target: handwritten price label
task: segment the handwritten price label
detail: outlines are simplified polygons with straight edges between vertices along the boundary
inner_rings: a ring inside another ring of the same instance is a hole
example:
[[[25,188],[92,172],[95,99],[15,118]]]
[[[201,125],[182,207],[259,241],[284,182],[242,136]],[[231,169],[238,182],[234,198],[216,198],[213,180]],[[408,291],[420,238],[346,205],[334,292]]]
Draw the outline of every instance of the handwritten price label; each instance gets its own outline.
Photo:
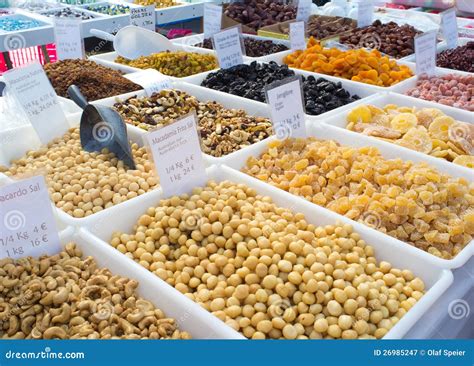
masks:
[[[203,19],[204,37],[206,39],[212,36],[217,33],[221,30],[222,10],[221,6],[208,3],[204,3]]]
[[[445,39],[449,49],[456,48],[458,43],[458,27],[457,23],[456,10],[453,8],[445,11],[440,14],[441,18],[441,22],[444,39]]]
[[[213,35],[214,45],[214,49],[216,50],[218,59],[220,67],[224,69],[232,67],[243,63],[243,53],[241,41],[241,36],[240,31],[238,27],[233,27],[217,33]]]
[[[9,90],[21,105],[43,144],[47,143],[54,137],[59,136],[67,132],[69,125],[67,124],[65,115],[60,106],[58,98],[55,91],[52,87],[42,67],[37,61],[27,66],[14,69],[4,74],[4,78],[7,84]]]
[[[196,123],[196,118],[194,114],[191,114],[169,125],[145,135],[146,140],[151,149],[155,166],[160,179],[160,183],[163,193],[166,197],[190,192],[193,188],[206,185],[207,177],[200,147],[200,141],[197,130]]]
[[[59,60],[72,59],[80,59],[84,58],[84,48],[82,34],[82,20],[78,19],[64,18],[54,18],[54,28],[56,47],[58,58]]]
[[[150,30],[155,31],[156,27],[155,5],[149,5],[151,6],[135,7],[130,9],[130,24],[136,26],[144,28]]]
[[[266,91],[267,95],[267,101],[270,106],[273,126],[276,137],[281,140],[289,138],[306,137],[306,130],[304,120],[305,110],[304,112],[301,82],[299,77],[289,79],[282,84],[280,82],[269,85]]]
[[[126,75],[125,76],[126,78],[139,85],[143,87],[149,97],[154,93],[160,92],[162,90],[171,88],[172,82],[171,78],[165,75],[154,69],[148,69]]]
[[[305,29],[305,23],[303,22],[292,22],[294,23],[290,23],[290,39],[291,49],[294,50],[305,50],[306,48]]]
[[[311,14],[311,9],[312,1],[310,0],[298,0],[296,21],[300,21],[307,22]]]
[[[0,188],[0,258],[8,257],[15,259],[27,256],[39,256],[43,254],[55,254],[59,252],[61,248],[58,233],[47,188],[43,176],[36,176],[29,179],[18,181]]]
[[[374,1],[372,0],[359,0],[357,3],[357,25],[359,28],[366,27],[372,24],[373,20],[374,12]]]
[[[436,31],[431,31],[419,35],[415,37],[414,42],[415,46],[416,68],[416,73],[419,75],[423,74],[434,75],[436,70],[436,45],[437,35]]]

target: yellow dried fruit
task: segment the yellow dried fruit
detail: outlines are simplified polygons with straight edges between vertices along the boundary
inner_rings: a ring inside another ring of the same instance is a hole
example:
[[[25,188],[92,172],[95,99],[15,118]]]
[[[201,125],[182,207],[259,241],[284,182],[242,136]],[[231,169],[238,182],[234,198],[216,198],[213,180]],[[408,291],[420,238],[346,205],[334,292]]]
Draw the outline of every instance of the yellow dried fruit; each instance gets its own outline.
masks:
[[[356,123],[361,122],[366,123],[370,122],[372,118],[372,114],[371,110],[368,106],[362,105],[353,109],[347,116],[347,121]]]
[[[453,163],[463,166],[473,169],[474,169],[474,156],[464,155],[460,155],[453,160]]]
[[[430,137],[427,131],[422,127],[417,128],[412,128],[408,131],[405,134],[402,138],[402,141],[411,149],[427,154],[432,151],[432,142]]]
[[[449,127],[457,122],[452,118],[448,116],[439,116],[434,119],[431,123],[428,128],[428,130],[433,137],[447,142],[448,138]]]
[[[400,132],[405,133],[418,124],[417,118],[414,114],[408,113],[400,113],[393,118],[390,123],[392,128]]]

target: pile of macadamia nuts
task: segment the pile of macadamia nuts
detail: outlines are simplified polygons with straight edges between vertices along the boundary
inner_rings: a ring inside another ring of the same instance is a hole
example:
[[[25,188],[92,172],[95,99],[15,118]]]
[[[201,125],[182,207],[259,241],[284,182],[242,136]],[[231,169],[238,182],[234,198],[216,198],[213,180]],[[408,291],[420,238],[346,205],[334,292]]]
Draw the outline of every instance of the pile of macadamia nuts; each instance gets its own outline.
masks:
[[[150,302],[139,297],[136,291],[139,284],[134,280],[115,275],[105,268],[99,269],[93,257],[83,257],[82,251],[73,243],[68,243],[61,253],[51,256],[43,256],[37,259],[27,257],[17,260],[7,258],[0,260],[0,337],[6,339],[190,339],[190,334],[179,330],[175,319],[167,318],[164,313]]]
[[[36,151],[29,151],[25,157],[13,161],[10,168],[0,166],[0,171],[9,176],[37,173],[44,174],[49,187],[49,193],[56,206],[75,218],[83,218],[148,192],[157,186],[158,180],[154,173],[153,164],[148,158],[148,154],[145,148],[139,146],[135,143],[131,144],[132,155],[136,164],[136,170],[131,170],[112,153],[105,149],[100,152],[88,152],[82,149],[80,139],[79,129],[73,128],[61,138],[55,139],[46,146]]]
[[[210,181],[206,187],[194,189],[191,195],[176,196],[162,200],[158,207],[150,207],[138,220],[132,233],[114,232],[111,245],[152,272],[248,338],[259,339],[382,338],[424,294],[425,287],[423,281],[408,270],[394,268],[389,262],[376,260],[374,249],[349,225],[338,224],[319,227],[309,223],[302,214],[275,205],[270,197],[258,195],[254,189],[227,181],[219,183]]]

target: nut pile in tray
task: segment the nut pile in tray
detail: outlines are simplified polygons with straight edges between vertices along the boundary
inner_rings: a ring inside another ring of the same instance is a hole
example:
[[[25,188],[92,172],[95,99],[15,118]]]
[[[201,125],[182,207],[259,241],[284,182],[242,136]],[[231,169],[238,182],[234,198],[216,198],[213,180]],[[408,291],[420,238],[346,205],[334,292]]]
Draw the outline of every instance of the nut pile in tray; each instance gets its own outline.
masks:
[[[218,183],[210,181],[206,187],[194,189],[190,195],[175,196],[161,201],[158,206],[148,208],[139,218],[131,233],[116,232],[111,239],[111,245],[171,285],[246,337],[254,339],[319,339],[323,338],[348,339],[364,338],[369,339],[382,338],[425,294],[425,283],[408,270],[396,268],[386,261],[376,258],[375,249],[348,225],[317,226],[309,223],[303,214],[275,205],[270,197],[262,196],[246,185],[225,181]]]
[[[465,45],[443,51],[437,55],[437,66],[440,67],[458,70],[460,71],[474,73],[474,41],[470,41]]]
[[[474,125],[461,121],[457,121],[436,108],[420,108],[401,107],[391,104],[382,109],[372,105],[361,105],[353,109],[347,116],[347,129],[382,139],[389,142],[461,165],[474,169]]]
[[[272,141],[260,156],[249,158],[242,171],[276,187],[302,197],[312,202],[367,225],[439,257],[446,259],[452,259],[474,238],[474,183],[451,177],[438,171],[425,163],[415,163],[398,159],[384,159],[377,148],[369,147],[354,148],[340,145],[334,140],[321,140],[311,137],[306,139],[292,139],[284,141]]]
[[[213,89],[255,100],[262,102],[266,101],[265,90],[266,86],[276,81],[282,80],[295,75],[294,71],[290,70],[285,64],[281,66],[273,62],[261,64],[253,61],[250,65],[242,64],[226,69],[221,69],[215,72],[209,73],[200,85]],[[318,115],[350,103],[360,98],[356,95],[352,95],[346,90],[342,86],[341,82],[335,83],[323,78],[317,78],[313,76],[302,77],[302,82],[306,114]]]
[[[0,261],[1,300],[0,305],[0,337],[4,339],[190,339],[190,334],[179,330],[175,319],[167,318],[164,313],[150,302],[137,295],[138,281],[112,274],[110,270],[98,267],[94,257],[84,257],[80,248],[73,243],[68,243],[61,252],[52,256],[42,256],[38,258],[27,257],[16,260],[5,258]]]
[[[22,158],[12,161],[11,167],[0,167],[0,171],[9,176],[28,174],[39,172],[45,175],[51,198],[57,207],[75,218],[83,218],[135,197],[151,190],[158,185],[157,179],[153,171],[153,164],[149,159],[146,149],[131,142],[131,149],[137,170],[131,170],[112,153],[105,149],[100,152],[87,152],[82,149],[80,139],[79,129],[73,128],[61,138],[55,139],[47,145],[36,151],[30,151]]]
[[[216,157],[221,157],[266,138],[273,134],[270,119],[248,115],[244,110],[224,108],[221,104],[212,101],[200,102],[194,97],[180,90],[163,90],[149,97],[133,97],[115,103],[114,107],[124,118],[125,122],[146,130],[152,129],[172,123],[175,119],[194,111],[197,115],[198,127],[201,136],[202,152]]]

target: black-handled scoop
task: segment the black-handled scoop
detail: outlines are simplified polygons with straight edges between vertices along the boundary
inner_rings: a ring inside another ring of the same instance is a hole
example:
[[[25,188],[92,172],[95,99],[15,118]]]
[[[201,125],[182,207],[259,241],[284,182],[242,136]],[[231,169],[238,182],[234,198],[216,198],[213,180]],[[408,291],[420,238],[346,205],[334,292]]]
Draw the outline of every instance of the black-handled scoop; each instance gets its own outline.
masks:
[[[111,108],[103,106],[89,104],[87,100],[76,85],[71,85],[68,89],[68,93],[71,98],[83,111],[80,124],[80,134],[81,144],[84,150],[91,152],[98,151],[99,153],[102,149],[107,148],[112,152],[131,169],[136,169],[128,138],[126,125],[119,113]]]

